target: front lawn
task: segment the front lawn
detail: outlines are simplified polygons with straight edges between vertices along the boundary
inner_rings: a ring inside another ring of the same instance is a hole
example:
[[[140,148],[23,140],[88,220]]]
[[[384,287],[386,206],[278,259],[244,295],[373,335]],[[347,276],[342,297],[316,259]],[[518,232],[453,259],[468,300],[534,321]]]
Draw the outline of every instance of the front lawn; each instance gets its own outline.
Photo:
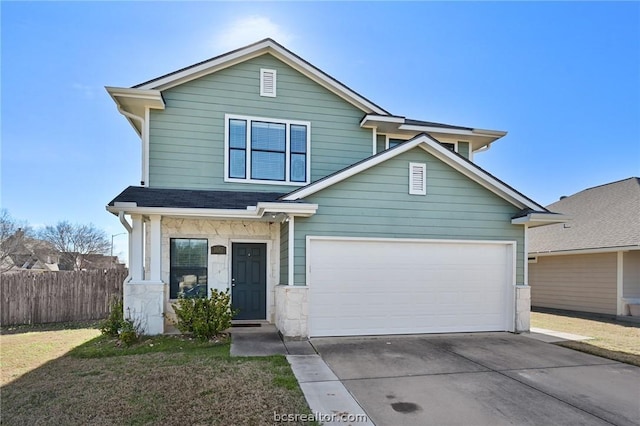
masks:
[[[129,348],[116,347],[113,340],[101,336],[95,337],[96,329],[91,329],[81,345],[74,348],[80,336],[69,337],[68,330],[7,335],[0,336],[4,375],[8,378],[2,387],[2,424],[13,425],[117,425],[121,424],[136,425],[152,424],[175,425],[202,424],[210,425],[273,424],[273,413],[310,413],[308,406],[286,359],[282,356],[259,358],[230,358],[228,343],[204,343],[176,336],[151,337]],[[57,351],[38,350],[40,361],[30,363],[34,369],[19,377],[24,372],[16,359],[29,355],[22,350],[35,346],[46,348],[49,341],[68,341],[69,353],[61,357]]]
[[[591,337],[593,339],[580,342],[560,342],[559,345],[634,365],[640,366],[640,324],[628,323],[604,318],[588,317],[579,315],[531,312],[531,327],[541,328]]]

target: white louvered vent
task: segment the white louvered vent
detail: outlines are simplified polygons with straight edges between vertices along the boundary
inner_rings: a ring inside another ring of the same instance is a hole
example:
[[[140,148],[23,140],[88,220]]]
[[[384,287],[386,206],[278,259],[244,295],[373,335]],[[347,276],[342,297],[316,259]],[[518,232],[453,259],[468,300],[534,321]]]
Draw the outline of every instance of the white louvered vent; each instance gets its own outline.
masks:
[[[426,164],[422,163],[409,163],[409,194],[414,195],[426,195]]]
[[[276,97],[276,82],[277,84],[276,75],[276,70],[268,69],[260,69],[260,96]]]

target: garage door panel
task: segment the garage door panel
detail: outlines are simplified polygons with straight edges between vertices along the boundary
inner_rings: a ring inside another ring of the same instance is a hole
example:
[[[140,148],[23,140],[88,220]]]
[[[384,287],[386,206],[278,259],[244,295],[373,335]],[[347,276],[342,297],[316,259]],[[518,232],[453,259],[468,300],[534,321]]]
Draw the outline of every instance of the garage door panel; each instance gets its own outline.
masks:
[[[310,239],[308,248],[310,289],[309,310],[309,331],[311,336],[351,335],[472,331],[494,331],[505,330],[507,286],[511,284],[510,275],[512,269],[510,245],[504,243],[500,244],[385,241],[376,240]]]

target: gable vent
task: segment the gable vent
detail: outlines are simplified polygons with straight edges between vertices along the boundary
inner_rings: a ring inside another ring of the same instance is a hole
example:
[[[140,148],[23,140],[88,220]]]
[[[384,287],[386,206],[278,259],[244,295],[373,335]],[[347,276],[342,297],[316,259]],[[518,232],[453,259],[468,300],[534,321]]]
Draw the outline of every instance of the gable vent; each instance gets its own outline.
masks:
[[[260,96],[276,97],[276,70],[268,69],[260,69]]]
[[[426,195],[426,164],[422,163],[409,163],[409,194],[414,195]]]

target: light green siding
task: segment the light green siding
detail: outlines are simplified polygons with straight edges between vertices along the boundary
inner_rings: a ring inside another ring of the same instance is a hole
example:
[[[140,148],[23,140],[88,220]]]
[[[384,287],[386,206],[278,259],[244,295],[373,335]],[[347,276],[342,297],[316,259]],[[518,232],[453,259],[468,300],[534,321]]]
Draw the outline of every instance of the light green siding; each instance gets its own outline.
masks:
[[[504,200],[419,148],[416,148],[349,178],[306,198],[305,201],[319,204],[318,212],[310,218],[295,218],[295,285],[304,285],[306,277],[305,256],[306,236],[334,236],[485,240],[508,240],[517,242],[517,283],[524,283],[524,227],[510,224],[511,218],[519,209]],[[408,174],[409,162],[426,163],[427,195],[408,195]]]
[[[224,117],[226,113],[268,118],[309,121],[311,125],[311,177],[314,181],[372,155],[372,130],[359,128],[359,123],[364,113],[270,55],[266,54],[231,67],[164,91],[162,94],[166,104],[166,110],[152,110],[150,123],[149,170],[149,187],[160,187],[251,191],[276,191],[289,192],[297,187],[224,182]],[[276,69],[277,73],[277,97],[261,97],[259,83],[260,68]]]
[[[376,144],[376,153],[379,153],[385,150],[386,144],[386,135],[377,135]]]
[[[288,257],[288,242],[289,230],[288,223],[285,222],[280,225],[280,284],[288,284],[288,264],[289,266]]]
[[[467,159],[471,158],[470,157],[469,148],[469,142],[458,142],[458,153]]]

